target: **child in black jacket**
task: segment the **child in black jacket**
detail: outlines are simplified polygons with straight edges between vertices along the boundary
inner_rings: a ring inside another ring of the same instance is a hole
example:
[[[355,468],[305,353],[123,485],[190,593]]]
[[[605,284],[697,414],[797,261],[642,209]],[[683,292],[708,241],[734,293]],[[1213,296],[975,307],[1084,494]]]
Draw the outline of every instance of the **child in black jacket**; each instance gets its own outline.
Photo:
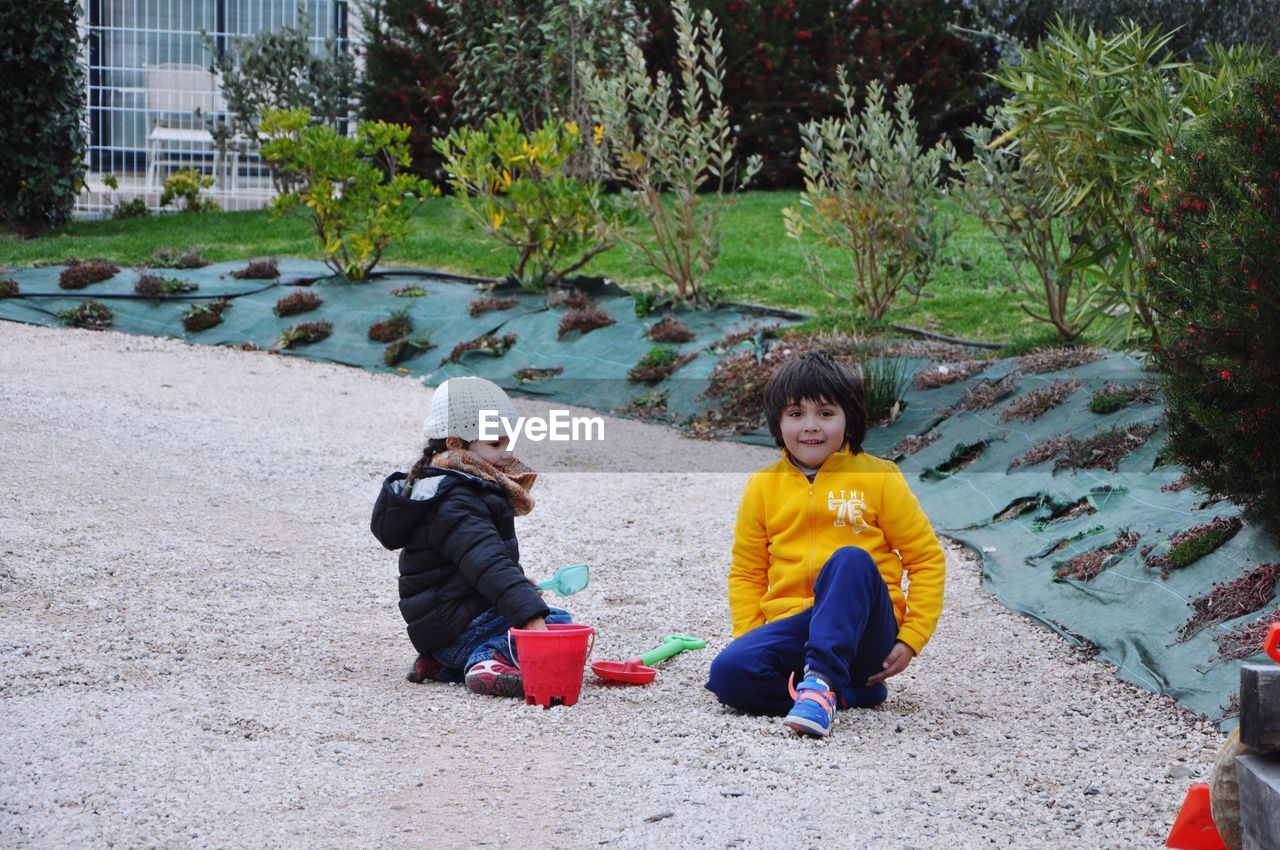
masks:
[[[424,429],[428,444],[408,475],[397,471],[385,479],[375,505],[370,527],[375,537],[389,550],[399,549],[399,605],[410,639],[420,654],[408,677],[412,681],[463,681],[475,693],[523,697],[522,681],[506,636],[510,627],[544,631],[547,623],[570,623],[569,612],[548,607],[520,566],[513,516],[527,514],[534,505],[529,493],[537,474],[507,452],[507,439],[480,441],[480,411],[493,410],[515,422],[516,414],[508,396],[496,385],[479,377],[451,378],[436,390]]]

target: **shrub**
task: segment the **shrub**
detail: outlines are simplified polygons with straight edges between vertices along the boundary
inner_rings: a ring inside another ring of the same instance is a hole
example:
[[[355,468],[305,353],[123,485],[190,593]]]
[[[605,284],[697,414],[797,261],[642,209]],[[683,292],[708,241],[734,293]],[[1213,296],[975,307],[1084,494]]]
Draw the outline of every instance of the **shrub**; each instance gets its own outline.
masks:
[[[696,351],[682,355],[674,348],[659,346],[648,351],[629,372],[628,377],[630,381],[644,383],[652,386],[666,379],[679,368],[696,357]]]
[[[316,123],[333,128],[342,127],[353,113],[355,87],[355,68],[353,56],[330,38],[320,52],[313,50],[308,34],[310,24],[299,6],[300,21],[294,26],[282,25],[233,41],[227,49],[208,40],[211,54],[216,57],[212,69],[227,103],[226,116],[209,116],[210,131],[222,153],[232,149],[245,153],[260,150],[272,132],[261,124],[266,113],[273,110],[303,109]],[[295,177],[273,168],[273,178],[279,191],[293,191]]]
[[[980,221],[985,229],[997,240],[1014,274],[1012,286],[1022,297],[1019,307],[1035,320],[1051,324],[1061,340],[1075,340],[1103,314],[1098,305],[1110,302],[1102,282],[1090,279],[1082,269],[1070,265],[1073,247],[1086,233],[1080,218],[1054,216],[1051,211],[1050,191],[1053,179],[1048,172],[1022,158],[1020,140],[992,148],[991,141],[1009,131],[1008,115],[992,109],[988,114],[990,125],[976,125],[965,130],[974,155],[960,167],[963,190],[956,194],[963,209]]]
[[[106,306],[98,302],[90,300],[81,303],[75,307],[66,309],[57,313],[57,318],[69,326],[96,330],[100,330],[110,327],[113,321],[112,311]]]
[[[332,322],[325,320],[297,324],[286,328],[278,340],[279,346],[284,349],[291,349],[299,345],[308,345],[324,340],[332,334],[333,326]]]
[[[413,329],[412,318],[407,310],[397,310],[390,313],[387,319],[373,323],[368,330],[368,339],[375,341],[389,343],[399,340],[409,335]]]
[[[667,316],[647,329],[645,336],[653,341],[680,344],[692,341],[695,337],[684,322],[672,316]]]
[[[233,272],[232,276],[237,279],[273,279],[280,276],[277,259],[251,260],[246,267]]]
[[[383,357],[385,365],[393,367],[423,352],[435,347],[431,341],[429,335],[423,335],[410,339],[400,339],[392,342],[385,348]]]
[[[621,71],[625,61],[623,38],[639,35],[639,23],[630,0],[460,0],[449,5],[448,31],[458,86],[456,103],[461,121],[476,124],[496,112],[512,112],[525,127],[537,126],[549,120],[586,122],[589,113],[584,102],[583,66],[588,66],[607,78]]]
[[[434,150],[433,140],[447,135],[456,125],[457,66],[455,53],[449,43],[449,4],[435,0],[372,0],[361,6],[363,30],[365,34],[365,70],[359,81],[361,115],[364,120],[381,120],[410,127],[409,148],[414,172],[438,183],[444,180],[440,157]]]
[[[600,136],[611,177],[624,187],[624,196],[649,224],[647,233],[624,231],[621,238],[639,263],[659,274],[682,302],[705,302],[704,281],[719,256],[720,214],[738,186],[747,184],[760,167],[760,157],[750,157],[735,176],[731,118],[723,101],[724,61],[718,26],[709,11],[696,22],[687,0],[676,0],[671,9],[675,19],[679,86],[665,72],[650,76],[642,51],[634,39],[624,38],[626,61],[620,72],[606,77],[587,69],[583,82],[593,116],[600,122]]]
[[[126,220],[138,218],[144,218],[150,216],[151,212],[144,198],[139,196],[126,201],[118,202],[113,209],[111,217],[115,220]]]
[[[603,310],[595,307],[581,309],[571,309],[562,315],[558,330],[558,337],[562,337],[567,333],[576,330],[584,335],[595,329],[608,326],[617,322]]]
[[[622,217],[603,194],[599,182],[583,182],[569,176],[566,169],[571,156],[582,146],[578,124],[548,119],[539,129],[526,134],[513,114],[490,116],[480,129],[460,128],[436,143],[457,198],[471,220],[500,243],[516,252],[510,274],[528,290],[539,291],[555,284],[615,244]]]
[[[18,282],[12,279],[8,279],[0,278],[0,298],[8,298],[17,297],[20,293],[20,288]]]
[[[81,37],[76,29],[80,3],[69,0],[33,0],[0,4],[0,80],[6,81],[0,104],[0,223],[10,224],[22,235],[36,235],[69,220],[84,175],[86,144],[83,116],[85,107],[84,70],[80,63]]]
[[[59,286],[64,289],[73,290],[83,289],[90,284],[107,280],[119,273],[120,269],[114,264],[106,260],[97,259],[93,260],[73,262],[59,274]]]
[[[511,309],[519,303],[519,299],[514,297],[501,298],[493,296],[482,296],[471,301],[468,305],[468,311],[472,318],[491,311],[503,311]]]
[[[211,175],[203,175],[193,167],[174,172],[166,179],[160,199],[161,206],[168,206],[176,200],[183,201],[182,211],[192,213],[219,211],[220,206],[214,199],[201,198],[201,191],[213,187],[214,179]]]
[[[189,293],[198,290],[198,284],[175,278],[166,278],[152,274],[142,274],[135,285],[135,293],[146,298],[157,301],[172,295]]]
[[[207,303],[193,305],[183,313],[182,320],[184,329],[189,332],[199,332],[221,324],[224,320],[223,315],[232,303],[226,299]]]
[[[195,248],[177,249],[169,247],[160,247],[155,249],[150,257],[140,265],[151,268],[186,269],[200,268],[211,264]]]
[[[1274,379],[1274,365],[1280,357],[1280,240],[1280,104],[1280,61],[1254,80],[1245,82],[1178,140],[1162,196],[1152,198],[1153,217],[1161,239],[1146,276],[1155,308],[1161,318],[1161,339],[1154,352],[1168,409],[1168,453],[1199,489],[1224,495],[1243,507],[1247,516],[1275,532],[1280,528],[1280,459],[1268,444],[1280,430],[1280,387]]]
[[[694,8],[710,10],[724,24],[723,41],[726,65],[733,70],[724,80],[724,102],[733,115],[743,116],[737,148],[745,155],[760,154],[763,163],[757,183],[768,188],[801,186],[799,124],[833,115],[829,94],[837,89],[836,68],[848,67],[854,88],[862,89],[875,79],[891,89],[908,84],[917,95],[916,112],[923,140],[935,140],[946,134],[957,141],[956,131],[977,120],[996,92],[983,75],[995,65],[992,44],[967,38],[964,33],[974,26],[969,4],[943,0],[860,0],[856,3],[834,4],[827,0],[791,0],[787,2],[745,2],[741,0],[695,0]],[[638,6],[651,22],[645,52],[652,67],[675,74],[675,34],[668,0],[647,0]]]
[[[323,299],[317,294],[308,290],[303,290],[278,299],[273,309],[274,314],[281,318],[315,310],[323,303]]]
[[[404,298],[416,298],[426,296],[427,290],[420,286],[412,285],[408,285],[392,291],[391,295]]]
[[[896,90],[893,116],[884,109],[884,89],[877,80],[868,87],[865,110],[858,114],[855,95],[842,69],[838,78],[843,117],[811,122],[801,127],[802,146],[800,164],[806,186],[797,203],[783,210],[785,233],[800,244],[807,267],[822,287],[838,298],[854,302],[869,319],[880,319],[889,311],[902,288],[918,299],[955,224],[937,211],[942,192],[943,167],[955,158],[949,143],[942,142],[927,150],[919,147],[917,126],[911,115],[912,95],[907,86]]]
[[[1145,550],[1146,566],[1160,569],[1162,577],[1167,577],[1171,570],[1185,567],[1216,550],[1235,536],[1244,527],[1240,517],[1223,518],[1215,516],[1211,521],[1175,534],[1168,542],[1168,550],[1158,555],[1151,555]]]
[[[1118,341],[1156,334],[1156,321],[1140,271],[1151,259],[1152,231],[1138,211],[1149,204],[1145,194],[1164,166],[1172,141],[1185,117],[1186,81],[1177,79],[1181,67],[1167,52],[1170,36],[1130,22],[1110,36],[1058,20],[1042,42],[1023,53],[1020,60],[1003,64],[997,81],[1011,94],[1005,108],[1009,127],[992,145],[1017,142],[1023,166],[1037,170],[1047,178],[1046,202],[1052,217],[1069,219],[1067,232],[1075,247],[1062,269],[1083,271],[1105,284],[1093,309],[1112,312],[1117,303],[1127,309],[1126,320],[1109,336]]]
[[[901,359],[878,358],[863,361],[861,368],[866,417],[869,426],[881,426],[892,424],[905,405],[902,400],[910,381],[905,362]]]
[[[380,260],[388,244],[409,234],[411,218],[419,205],[439,192],[426,181],[398,171],[409,163],[408,128],[379,121],[360,123],[354,137],[342,135],[330,127],[309,125],[310,117],[305,110],[267,111],[260,129],[271,138],[262,148],[262,156],[299,183],[299,189],[278,195],[272,203],[278,216],[306,208],[328,268],[354,281],[364,280]]]

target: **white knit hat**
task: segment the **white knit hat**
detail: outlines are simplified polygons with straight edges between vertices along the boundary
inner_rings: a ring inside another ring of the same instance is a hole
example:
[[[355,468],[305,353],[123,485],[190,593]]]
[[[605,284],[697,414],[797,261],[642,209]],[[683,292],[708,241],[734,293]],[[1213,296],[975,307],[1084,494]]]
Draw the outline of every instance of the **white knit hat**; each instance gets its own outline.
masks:
[[[496,410],[499,417],[506,417],[513,425],[518,415],[509,397],[500,387],[490,381],[477,377],[457,377],[446,380],[436,389],[432,399],[431,410],[424,423],[424,434],[429,439],[456,437],[469,442],[480,438],[480,410]],[[499,424],[497,433],[503,433]]]

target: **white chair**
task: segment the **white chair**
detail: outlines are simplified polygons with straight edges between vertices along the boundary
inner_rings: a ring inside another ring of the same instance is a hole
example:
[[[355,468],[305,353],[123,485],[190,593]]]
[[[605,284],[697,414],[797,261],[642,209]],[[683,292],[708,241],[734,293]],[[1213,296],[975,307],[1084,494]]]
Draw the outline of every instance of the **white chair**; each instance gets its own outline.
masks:
[[[146,191],[156,191],[162,184],[161,169],[188,167],[196,165],[191,156],[207,147],[213,154],[213,174],[219,186],[223,183],[223,160],[205,123],[206,117],[227,112],[227,107],[213,74],[202,66],[186,64],[161,64],[146,68],[146,102],[151,129],[148,136]]]

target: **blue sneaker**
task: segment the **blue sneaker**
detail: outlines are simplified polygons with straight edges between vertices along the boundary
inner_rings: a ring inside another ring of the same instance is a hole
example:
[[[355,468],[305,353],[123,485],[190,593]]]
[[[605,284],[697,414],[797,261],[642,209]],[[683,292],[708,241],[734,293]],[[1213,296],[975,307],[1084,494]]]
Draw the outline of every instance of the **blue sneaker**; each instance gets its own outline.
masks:
[[[836,695],[824,679],[811,672],[807,672],[798,687],[789,686],[792,695],[795,699],[795,703],[783,722],[785,726],[802,733],[818,737],[829,737],[832,720],[836,711]]]

